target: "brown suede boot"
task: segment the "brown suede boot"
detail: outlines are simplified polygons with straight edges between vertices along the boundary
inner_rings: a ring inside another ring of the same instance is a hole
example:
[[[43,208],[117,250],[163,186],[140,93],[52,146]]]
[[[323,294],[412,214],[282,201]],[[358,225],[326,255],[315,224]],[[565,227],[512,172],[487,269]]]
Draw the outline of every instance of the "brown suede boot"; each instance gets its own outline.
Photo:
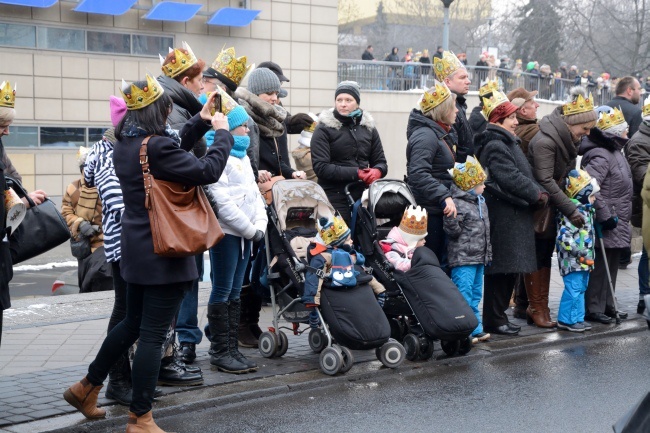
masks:
[[[552,320],[550,313],[549,302],[549,295],[551,275],[551,268],[546,267],[536,271],[540,273],[542,291],[541,292],[541,297],[542,307],[544,308],[546,320],[554,326],[557,326],[557,322]]]
[[[539,327],[544,328],[553,328],[555,325],[550,322],[546,317],[546,313],[542,298],[543,287],[542,289],[543,278],[541,274],[545,271],[541,270],[524,275],[529,303],[529,306],[526,311],[528,316],[528,324],[534,324]]]
[[[104,385],[94,386],[84,377],[81,381],[76,383],[66,390],[63,395],[65,400],[71,405],[77,409],[88,419],[96,419],[105,418],[106,412],[105,410],[97,407],[98,393]]]
[[[150,411],[138,417],[133,413],[129,411],[129,417],[126,430],[126,433],[167,433],[158,427],[154,421],[152,415],[152,411]]]

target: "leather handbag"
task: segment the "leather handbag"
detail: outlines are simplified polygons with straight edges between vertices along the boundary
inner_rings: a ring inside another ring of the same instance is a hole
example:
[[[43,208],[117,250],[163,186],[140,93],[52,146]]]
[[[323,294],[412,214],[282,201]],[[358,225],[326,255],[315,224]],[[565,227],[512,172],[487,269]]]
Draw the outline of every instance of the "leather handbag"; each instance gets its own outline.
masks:
[[[536,234],[541,235],[545,234],[548,230],[550,225],[554,218],[554,210],[553,206],[548,205],[544,207],[535,210],[533,215],[534,221],[534,230]]]
[[[81,260],[91,255],[91,246],[89,238],[80,234],[79,233],[78,239],[72,238],[70,240],[71,254],[76,258]]]
[[[29,207],[22,222],[9,237],[10,249],[13,265],[34,257],[52,249],[64,243],[70,239],[70,232],[66,222],[54,203],[47,198],[39,205],[35,204],[21,184],[16,179],[6,176],[7,184],[12,187],[18,196],[27,200]]]
[[[259,190],[265,200],[267,205],[271,204],[273,200],[272,193],[272,188],[275,183],[280,180],[286,179],[282,176],[273,176],[270,180],[262,183],[258,183]]]
[[[164,181],[154,178],[150,172],[147,154],[147,143],[152,136],[148,136],[143,140],[139,155],[143,176],[145,192],[145,207],[148,211],[153,241],[154,253],[166,257],[185,257],[192,256],[202,253],[217,244],[225,236],[202,188],[194,186],[188,186],[175,182]]]

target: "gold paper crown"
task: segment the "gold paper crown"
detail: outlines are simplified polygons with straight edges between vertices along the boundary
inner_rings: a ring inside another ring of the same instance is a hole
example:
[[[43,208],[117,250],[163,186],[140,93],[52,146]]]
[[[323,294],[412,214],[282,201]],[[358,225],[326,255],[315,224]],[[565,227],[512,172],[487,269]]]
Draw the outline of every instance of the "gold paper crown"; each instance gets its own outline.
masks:
[[[466,68],[463,64],[452,51],[444,51],[441,59],[434,57],[434,69],[436,76],[439,81],[442,81],[456,71],[462,68]]]
[[[399,226],[399,229],[408,234],[418,236],[425,236],[427,233],[427,211],[419,206],[414,206],[410,205],[405,211]]]
[[[566,116],[587,112],[594,111],[593,98],[591,92],[586,100],[580,93],[574,101],[565,103],[562,107],[562,114]]]
[[[571,198],[575,197],[578,192],[591,183],[591,176],[585,171],[581,169],[578,169],[578,177],[568,176],[568,182],[566,187],[566,191],[567,195]]]
[[[483,102],[483,107],[482,111],[486,119],[488,119],[490,114],[495,108],[504,103],[509,101],[506,95],[502,92],[498,90],[494,90],[490,98],[481,98]]]
[[[318,123],[319,122],[314,121],[311,125],[305,128],[304,127],[304,131],[313,133],[314,132],[316,127]]]
[[[7,81],[3,81],[0,85],[0,107],[4,107],[13,108],[15,107],[15,95],[16,91],[14,87],[12,90],[11,84]]]
[[[332,244],[342,240],[350,234],[350,230],[344,220],[339,216],[334,216],[331,224],[327,224],[323,227],[320,228],[319,233],[321,238],[326,245]]]
[[[642,108],[642,115],[643,117],[648,116],[650,115],[650,96],[649,96],[644,100],[644,104]]]
[[[220,95],[221,103],[221,111],[224,115],[228,115],[233,109],[239,105],[232,97],[219,86],[216,86],[216,92]],[[212,92],[208,92],[207,94],[208,98]],[[214,115],[214,112],[211,114]]]
[[[141,89],[134,84],[129,85],[122,79],[122,87],[120,90],[123,98],[126,103],[128,110],[139,110],[151,104],[164,93],[164,89],[158,82],[158,81],[147,74],[146,79],[147,84]]]
[[[211,66],[215,70],[222,74],[238,86],[246,75],[253,65],[247,65],[247,57],[243,56],[238,58],[235,57],[235,47],[230,47],[221,51]]]
[[[473,156],[468,156],[465,163],[456,163],[453,169],[448,170],[455,184],[464,191],[468,191],[479,185],[485,181],[487,176],[479,162]]]
[[[435,87],[429,90],[432,90],[431,94],[429,91],[425,91],[419,104],[422,113],[426,113],[439,105],[448,98],[450,97],[450,91],[447,86],[443,83],[435,81]]]
[[[163,64],[166,59],[159,55],[161,63],[161,69],[166,76],[173,78],[179,75],[194,65],[198,61],[190,47],[184,40],[182,43],[182,49],[175,49],[169,48],[169,53],[173,52],[174,56],[168,64],[164,65]]]
[[[479,97],[482,97],[489,93],[493,93],[495,91],[499,90],[499,85],[498,80],[490,80],[488,79],[486,83],[479,88]]]
[[[602,130],[606,130],[620,124],[626,122],[622,112],[619,108],[614,107],[611,113],[601,112],[598,120],[596,125],[598,129]]]

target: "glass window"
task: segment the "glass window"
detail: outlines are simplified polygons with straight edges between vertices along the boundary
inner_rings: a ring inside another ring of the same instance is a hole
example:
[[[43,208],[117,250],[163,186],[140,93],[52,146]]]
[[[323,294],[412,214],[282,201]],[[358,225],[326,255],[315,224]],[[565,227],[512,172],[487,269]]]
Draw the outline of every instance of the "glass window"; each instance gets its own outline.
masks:
[[[89,128],[88,131],[88,144],[91,146],[102,139],[104,131],[105,131],[109,128]]]
[[[10,126],[10,134],[2,137],[2,142],[5,147],[38,147],[38,127],[34,126]]]
[[[84,30],[48,27],[38,27],[38,48],[74,51],[85,51],[85,34]]]
[[[0,23],[0,45],[4,45],[22,47],[29,47],[34,48],[36,45],[36,26],[13,24],[8,24]]]
[[[77,147],[86,145],[85,128],[72,128],[50,127],[40,127],[40,140],[42,147]]]
[[[141,35],[133,35],[133,54],[138,55],[147,55],[156,56],[159,54],[167,55],[169,48],[174,46],[174,37],[165,37]]]
[[[114,33],[90,31],[87,31],[87,51],[130,54],[131,46],[131,35],[127,34]]]

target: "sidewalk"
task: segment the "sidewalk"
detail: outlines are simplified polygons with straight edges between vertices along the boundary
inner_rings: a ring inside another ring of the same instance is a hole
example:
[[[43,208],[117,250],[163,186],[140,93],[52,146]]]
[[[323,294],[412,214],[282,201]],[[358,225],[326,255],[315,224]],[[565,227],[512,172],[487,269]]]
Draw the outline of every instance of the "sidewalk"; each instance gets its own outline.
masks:
[[[36,421],[70,413],[75,424],[84,418],[63,400],[62,394],[65,389],[85,375],[88,365],[94,358],[104,338],[113,300],[113,293],[102,292],[89,294],[60,296],[14,301],[12,309],[5,311],[2,344],[0,348],[0,432],[32,432],[49,430],[46,423]],[[188,391],[196,394],[200,390],[227,384],[250,382],[276,377],[283,381],[282,375],[319,371],[318,355],[310,350],[306,335],[296,336],[285,330],[289,338],[289,350],[282,358],[268,359],[262,358],[257,349],[242,349],[243,353],[257,362],[260,367],[258,372],[241,375],[230,375],[211,370],[207,353],[209,345],[205,338],[197,348],[197,364],[204,372],[205,384],[196,388],[162,387],[165,395],[163,401],[171,394],[177,394],[176,399],[182,403],[184,399],[195,400],[188,395],[177,395]],[[569,339],[591,338],[595,335],[633,332],[646,328],[646,323],[636,313],[638,298],[637,271],[638,257],[627,269],[619,271],[617,287],[619,309],[629,312],[630,318],[619,326],[594,324],[593,331],[583,334],[550,331],[527,325],[523,320],[513,319],[514,323],[522,325],[520,336],[512,338],[496,336],[489,342],[477,345],[468,356],[485,356],[495,352],[525,345],[552,344]],[[551,282],[550,305],[553,317],[557,316],[557,310],[562,290],[562,279],[554,268]],[[199,320],[201,329],[206,323],[205,311],[210,289],[209,282],[201,284],[199,299]],[[355,364],[368,364],[368,368],[381,368],[373,351],[354,351]],[[100,405],[109,406],[108,416],[123,416],[126,410],[103,398],[103,391],[100,395]],[[262,329],[271,325],[271,308],[264,307],[261,316]],[[438,359],[446,357],[436,343],[436,349],[429,365],[434,368]],[[419,364],[406,361],[401,368],[412,368]],[[237,392],[237,387],[222,387],[224,392]],[[352,372],[360,366],[354,365]]]

